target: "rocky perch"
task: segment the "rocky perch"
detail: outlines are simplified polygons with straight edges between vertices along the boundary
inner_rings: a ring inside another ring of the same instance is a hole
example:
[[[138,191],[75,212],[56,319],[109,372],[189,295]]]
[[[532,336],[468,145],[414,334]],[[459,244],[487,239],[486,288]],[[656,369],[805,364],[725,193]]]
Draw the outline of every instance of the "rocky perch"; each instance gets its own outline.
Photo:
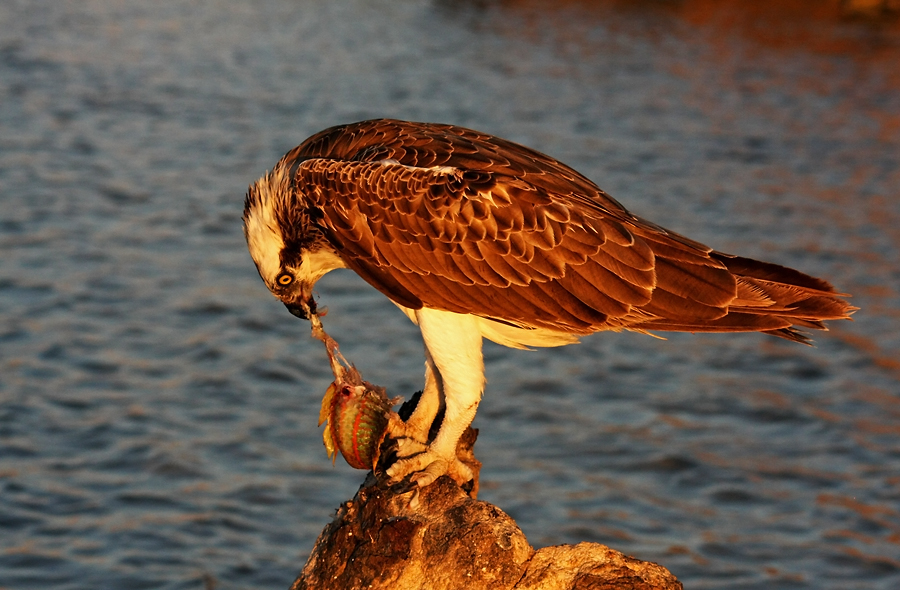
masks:
[[[460,441],[459,455],[476,473],[475,488],[467,493],[446,475],[425,488],[410,490],[408,486],[387,486],[371,472],[353,499],[343,503],[334,519],[321,533],[306,564],[291,590],[311,589],[470,590],[607,590],[620,589],[645,590],[682,589],[682,584],[666,569],[654,563],[640,561],[601,544],[585,543],[533,549],[513,519],[491,504],[476,500],[479,463],[471,452],[477,433],[470,428]]]

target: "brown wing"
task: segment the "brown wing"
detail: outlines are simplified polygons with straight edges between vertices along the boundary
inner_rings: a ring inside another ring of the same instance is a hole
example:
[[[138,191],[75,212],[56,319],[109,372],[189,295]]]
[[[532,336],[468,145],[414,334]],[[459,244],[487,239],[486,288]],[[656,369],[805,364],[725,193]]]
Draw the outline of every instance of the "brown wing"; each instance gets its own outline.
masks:
[[[821,329],[820,320],[845,317],[851,307],[834,297],[829,284],[795,271],[718,252],[632,215],[588,179],[552,158],[511,142],[458,127],[381,120],[339,127],[318,134],[285,156],[284,163],[295,167],[298,192],[308,198],[308,207],[321,213],[320,226],[351,269],[397,302],[412,308],[423,306],[477,315],[525,327],[548,328],[581,334],[607,329],[714,331],[765,331],[800,340],[790,328],[793,323]]]

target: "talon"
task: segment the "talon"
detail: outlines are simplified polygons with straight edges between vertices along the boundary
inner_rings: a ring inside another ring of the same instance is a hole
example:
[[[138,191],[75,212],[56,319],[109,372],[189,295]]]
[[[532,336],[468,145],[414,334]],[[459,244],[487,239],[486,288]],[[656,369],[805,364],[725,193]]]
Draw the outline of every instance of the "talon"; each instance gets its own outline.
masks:
[[[442,459],[438,459],[429,464],[425,469],[416,473],[411,476],[410,481],[421,487],[425,487],[431,484],[442,475],[448,473],[449,467],[448,462]]]
[[[454,457],[448,459],[432,449],[427,449],[413,456],[400,459],[385,472],[393,482],[400,481],[409,475],[412,483],[419,487],[426,487],[443,475],[450,475],[461,487],[475,478],[470,468]]]

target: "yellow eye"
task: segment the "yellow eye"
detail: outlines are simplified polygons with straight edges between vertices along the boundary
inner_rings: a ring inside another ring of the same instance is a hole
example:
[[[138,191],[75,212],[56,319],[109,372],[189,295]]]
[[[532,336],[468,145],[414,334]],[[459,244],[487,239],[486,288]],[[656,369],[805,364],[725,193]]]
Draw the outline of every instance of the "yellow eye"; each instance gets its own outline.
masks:
[[[286,286],[292,283],[294,279],[292,275],[286,273],[282,273],[284,274],[279,275],[276,280],[278,284],[282,286]]]

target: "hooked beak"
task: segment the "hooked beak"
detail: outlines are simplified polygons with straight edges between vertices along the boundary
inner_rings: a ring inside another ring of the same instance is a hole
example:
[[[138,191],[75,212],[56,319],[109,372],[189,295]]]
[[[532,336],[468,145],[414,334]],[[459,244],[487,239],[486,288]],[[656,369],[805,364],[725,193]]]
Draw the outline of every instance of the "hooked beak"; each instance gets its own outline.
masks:
[[[317,314],[317,307],[312,295],[307,296],[309,297],[303,296],[296,300],[288,302],[283,302],[288,311],[297,318],[309,320],[312,315]]]
[[[302,319],[309,319],[309,315],[308,311],[301,306],[297,305],[293,303],[284,303],[285,306],[290,313],[296,317]]]

